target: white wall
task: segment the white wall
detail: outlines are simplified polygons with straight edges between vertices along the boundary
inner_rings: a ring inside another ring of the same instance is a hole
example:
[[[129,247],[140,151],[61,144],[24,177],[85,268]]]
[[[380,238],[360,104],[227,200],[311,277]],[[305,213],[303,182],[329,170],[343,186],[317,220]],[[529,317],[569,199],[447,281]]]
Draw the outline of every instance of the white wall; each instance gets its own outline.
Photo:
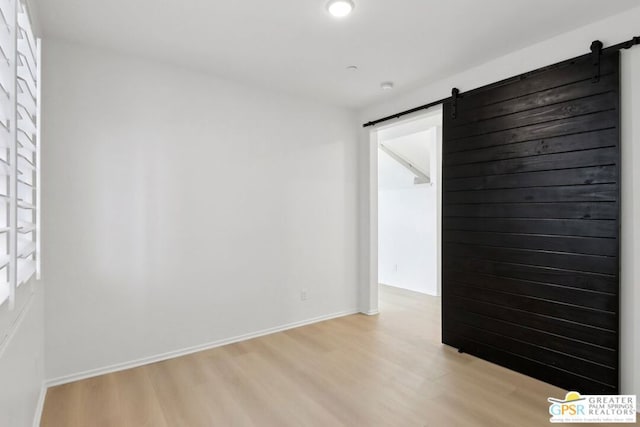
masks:
[[[638,198],[640,191],[640,155],[637,149],[640,142],[640,128],[636,120],[640,113],[640,98],[637,87],[640,83],[639,46],[632,51],[623,53],[623,116],[622,125],[623,175],[622,234],[621,285],[622,300],[621,317],[621,384],[623,393],[640,394],[640,325],[640,246],[640,237],[637,223],[640,213]],[[453,87],[465,91],[583,54],[588,53],[590,43],[598,38],[607,46],[618,43],[639,35],[640,7],[639,7],[550,39],[439,81],[430,83],[363,110],[359,114],[361,124],[370,121],[449,96]],[[377,195],[377,184],[372,177],[372,160],[377,146],[371,141],[370,129],[362,129],[360,137],[360,169],[359,180],[361,192],[359,212],[361,222],[360,291],[364,311],[377,309],[377,290],[373,284],[374,270],[372,266],[376,260],[377,234],[366,232],[376,228],[377,220],[375,210]]]
[[[44,164],[44,273],[47,279],[46,322],[46,374],[49,380],[63,381],[169,352],[320,317],[354,312],[357,308],[357,169],[355,117],[351,112],[227,82],[210,76],[107,51],[48,40],[44,60]],[[301,290],[307,290],[308,300],[301,301]]]
[[[382,150],[378,150],[378,281],[383,284],[432,295],[438,295],[438,271],[437,267],[438,255],[436,206],[438,182],[436,174],[431,174],[431,184],[414,185],[414,174]],[[380,142],[424,172],[435,172],[436,138],[436,127],[397,138],[386,139],[384,135],[379,134]]]
[[[436,200],[435,187],[429,184],[423,184],[412,188],[381,189],[378,196],[379,206],[379,262],[379,283],[432,295],[437,295]]]
[[[21,307],[14,312],[14,322],[9,332],[9,338],[0,347],[0,426],[15,427],[31,426],[43,403],[44,359],[44,309],[43,305],[44,295],[41,285],[35,285],[33,294],[30,294],[29,284],[21,286],[27,291],[18,295],[23,297]]]
[[[622,369],[621,386],[623,391],[636,394],[640,397],[640,226],[640,122],[638,118],[640,114],[640,46],[623,53],[621,63],[621,84],[623,89],[621,94],[622,150],[622,181],[621,196],[622,200],[621,267],[621,339]],[[640,400],[637,408],[640,413]]]

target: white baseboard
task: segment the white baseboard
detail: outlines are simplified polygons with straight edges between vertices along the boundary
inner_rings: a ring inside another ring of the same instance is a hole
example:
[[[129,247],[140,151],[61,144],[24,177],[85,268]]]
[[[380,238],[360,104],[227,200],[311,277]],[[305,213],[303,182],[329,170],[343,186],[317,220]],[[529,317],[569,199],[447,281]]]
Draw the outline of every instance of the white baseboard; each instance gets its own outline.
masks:
[[[366,315],[371,316],[379,315],[379,310],[370,310],[368,311],[362,311],[361,313]]]
[[[47,380],[46,386],[51,387],[107,374],[125,370],[170,359],[206,350],[251,339],[299,327],[332,319],[345,316],[359,313],[359,310],[353,309],[313,318],[242,335],[219,340],[178,350],[168,352],[143,358],[77,373]]]
[[[44,405],[46,395],[47,387],[43,381],[40,392],[33,421],[33,427],[40,427],[41,421]]]

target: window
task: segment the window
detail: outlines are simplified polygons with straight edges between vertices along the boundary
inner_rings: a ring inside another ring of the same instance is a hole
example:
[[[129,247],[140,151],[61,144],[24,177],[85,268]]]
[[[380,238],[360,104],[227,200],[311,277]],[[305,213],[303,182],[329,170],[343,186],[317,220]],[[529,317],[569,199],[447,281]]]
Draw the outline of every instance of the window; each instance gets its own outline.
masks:
[[[14,307],[18,289],[35,275],[40,278],[40,175],[39,171],[40,159],[40,40],[36,40],[33,33],[27,7],[22,0],[0,0],[0,310]]]

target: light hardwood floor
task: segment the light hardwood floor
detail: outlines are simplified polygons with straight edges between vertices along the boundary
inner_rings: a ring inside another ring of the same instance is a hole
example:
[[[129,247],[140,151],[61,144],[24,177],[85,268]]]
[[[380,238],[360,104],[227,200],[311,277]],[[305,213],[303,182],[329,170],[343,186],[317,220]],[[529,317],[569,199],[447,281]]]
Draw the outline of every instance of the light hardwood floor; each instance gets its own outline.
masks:
[[[354,315],[324,322],[133,369],[48,389],[41,426],[47,427],[150,426],[432,426],[442,427],[463,426],[549,426],[547,397],[563,398],[565,391],[454,350],[440,344],[440,300],[436,298],[381,286],[381,314],[377,316]]]

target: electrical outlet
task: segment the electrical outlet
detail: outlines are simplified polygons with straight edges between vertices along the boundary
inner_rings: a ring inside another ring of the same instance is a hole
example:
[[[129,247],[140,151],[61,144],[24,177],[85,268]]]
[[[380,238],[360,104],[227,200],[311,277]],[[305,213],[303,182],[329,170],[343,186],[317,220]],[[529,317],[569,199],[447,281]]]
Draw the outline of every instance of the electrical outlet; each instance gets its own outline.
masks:
[[[300,291],[300,300],[302,301],[306,301],[308,297],[306,288]]]

